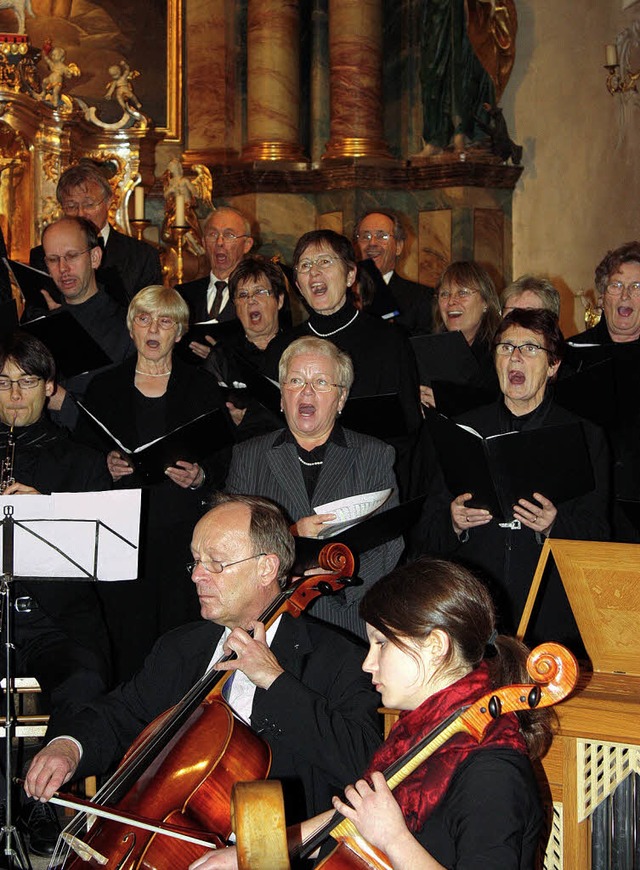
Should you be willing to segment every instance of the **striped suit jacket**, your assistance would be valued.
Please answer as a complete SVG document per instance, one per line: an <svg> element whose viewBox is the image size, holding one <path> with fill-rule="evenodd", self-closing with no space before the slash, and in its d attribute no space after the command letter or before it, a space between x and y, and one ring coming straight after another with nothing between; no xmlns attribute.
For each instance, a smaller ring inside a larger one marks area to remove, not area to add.
<svg viewBox="0 0 640 870"><path fill-rule="evenodd" d="M254 438L235 446L225 488L228 492L256 495L272 499L285 511L293 522L313 513L313 507L333 500L392 487L393 491L383 510L398 505L397 485L393 469L395 451L392 447L375 439L344 428L346 447L329 441L313 499L309 501L294 443L284 443L274 446L283 429ZM312 607L313 615L365 637L364 624L358 614L358 604L366 589L395 567L403 549L402 537L363 553L359 560L358 574L363 583L338 594L318 599Z"/></svg>

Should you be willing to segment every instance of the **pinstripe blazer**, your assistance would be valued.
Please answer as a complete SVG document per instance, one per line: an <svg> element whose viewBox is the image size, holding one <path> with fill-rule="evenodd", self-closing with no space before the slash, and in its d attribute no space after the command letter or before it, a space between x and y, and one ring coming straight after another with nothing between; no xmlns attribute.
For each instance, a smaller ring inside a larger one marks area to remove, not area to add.
<svg viewBox="0 0 640 870"><path fill-rule="evenodd" d="M313 507L332 500L393 487L393 492L383 509L398 505L397 485L393 469L395 451L392 447L374 438L344 428L346 447L329 441L313 499L309 501L294 443L287 442L274 446L283 429L254 438L235 446L225 488L228 492L257 495L272 499L285 511L294 522L313 513ZM336 595L318 599L312 607L313 615L365 637L364 624L358 614L358 604L366 589L396 565L403 549L402 537L363 553L359 560L358 574L363 583Z"/></svg>

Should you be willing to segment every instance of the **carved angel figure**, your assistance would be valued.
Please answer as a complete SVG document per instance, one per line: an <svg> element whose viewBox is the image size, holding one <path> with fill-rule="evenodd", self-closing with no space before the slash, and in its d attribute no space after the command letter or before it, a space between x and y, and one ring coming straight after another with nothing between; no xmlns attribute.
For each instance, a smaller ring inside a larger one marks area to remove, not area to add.
<svg viewBox="0 0 640 870"><path fill-rule="evenodd" d="M125 60L121 60L119 65L113 65L109 67L108 72L111 77L111 81L107 84L105 96L107 100L115 99L125 113L129 114L133 110L140 110L143 106L133 91L132 80L140 75L138 70L131 70L128 64Z"/></svg>
<svg viewBox="0 0 640 870"><path fill-rule="evenodd" d="M62 88L65 78L78 77L80 74L80 70L74 62L66 63L66 51L60 47L56 47L51 50L49 54L44 54L43 58L51 71L42 81L42 91L39 98L55 107L59 106L62 101L61 96Z"/></svg>
<svg viewBox="0 0 640 870"><path fill-rule="evenodd" d="M200 225L196 212L197 204L202 202L204 206L203 212L208 213L214 208L211 200L212 182L210 173L206 166L199 164L194 165L193 170L196 177L190 178L184 175L183 167L177 158L173 158L169 162L163 176L165 204L165 216L161 232L161 238L167 242L171 239L171 228L175 221L176 206L175 201L176 195L180 194L184 196L185 206L185 220L190 229L186 236L186 243L188 247L194 254L198 255L204 252Z"/></svg>

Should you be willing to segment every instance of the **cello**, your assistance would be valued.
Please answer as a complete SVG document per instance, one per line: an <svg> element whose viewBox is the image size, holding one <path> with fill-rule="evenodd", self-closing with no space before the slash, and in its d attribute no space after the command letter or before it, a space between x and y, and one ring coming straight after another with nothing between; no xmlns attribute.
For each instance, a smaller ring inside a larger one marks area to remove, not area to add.
<svg viewBox="0 0 640 870"><path fill-rule="evenodd" d="M220 848L226 844L231 833L230 802L231 789L238 780L265 778L269 773L271 749L257 734L237 719L222 697L222 688L232 672L211 669L205 673L178 703L147 726L128 751L114 776L99 790L88 809L64 830L50 866L63 866L69 870L82 870L86 863L118 869L175 870L187 866L209 848ZM320 595L338 591L353 579L354 557L345 545L333 543L323 548L318 561L321 568L330 572L303 578L278 594L258 619L268 627L284 612L296 618ZM172 834L182 831L191 838L190 843L161 835L167 827ZM137 825L138 818L157 823L160 830L146 831ZM101 813L88 830L83 830L95 804ZM102 818L111 809L121 818ZM232 655L223 657L222 662L236 657Z"/></svg>
<svg viewBox="0 0 640 870"><path fill-rule="evenodd" d="M391 791L454 735L465 732L480 742L492 721L503 714L551 706L565 699L575 688L578 678L578 664L573 654L560 644L546 643L534 648L527 660L527 670L534 683L507 686L493 690L471 704L465 705L455 711L382 772ZM351 821L336 811L330 819L295 850L296 856L308 857L330 836L338 842L334 850L316 866L321 870L393 870L386 855L365 840ZM257 849L251 838L256 825L244 806L242 814L236 807L236 817L243 825L236 830L238 864L239 870L254 870L252 858ZM272 865L279 868L288 868L287 855L279 855ZM253 784L249 783L244 793L246 802Z"/></svg>

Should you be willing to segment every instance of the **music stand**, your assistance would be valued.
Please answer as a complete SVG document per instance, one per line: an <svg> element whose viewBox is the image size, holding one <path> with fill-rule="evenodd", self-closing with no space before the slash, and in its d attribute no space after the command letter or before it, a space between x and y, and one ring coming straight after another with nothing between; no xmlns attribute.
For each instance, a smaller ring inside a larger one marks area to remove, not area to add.
<svg viewBox="0 0 640 870"><path fill-rule="evenodd" d="M2 573L0 581L0 635L4 638L5 654L5 690L4 722L0 719L5 735L5 789L6 817L0 836L4 844L4 853L10 867L32 870L32 866L20 834L14 825L12 802L13 774L12 744L16 725L14 709L14 693L12 621L11 616L14 605L13 585L17 576L14 572L16 559L15 538L16 527L23 531L44 548L56 554L60 565L72 566L74 576L64 576L65 580L96 581L114 569L103 557L104 549L100 545L102 532L107 534L107 540L116 538L124 546L136 551L139 531L140 497L130 490L129 495L134 495L133 517L137 514L137 523L129 524L128 531L136 540L131 540L100 519L83 519L78 516L63 518L55 516L22 520L14 519L14 503L5 504L0 522L2 529ZM74 556L68 554L59 546L48 540L38 530L28 527L28 523L52 523L58 527L61 523L83 524L87 532L93 531L93 541L83 540L84 559L76 555L74 546ZM81 504L96 495L111 497L111 505L126 493L64 494L65 504ZM52 575L36 576L32 573L21 575L31 580L59 579L64 570L60 568ZM135 556L136 568L126 571L120 579L133 579L137 574L137 556ZM41 499L55 503L55 495ZM23 496L18 496L21 505L26 507L28 503L22 502ZM32 505L39 496L30 496ZM79 513L77 506L73 513ZM120 561L117 566L122 570Z"/></svg>

